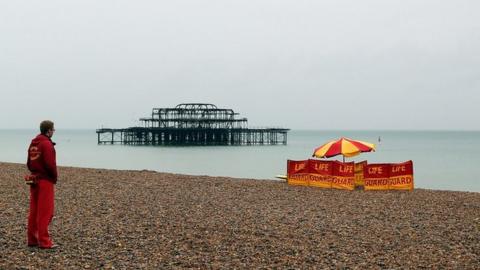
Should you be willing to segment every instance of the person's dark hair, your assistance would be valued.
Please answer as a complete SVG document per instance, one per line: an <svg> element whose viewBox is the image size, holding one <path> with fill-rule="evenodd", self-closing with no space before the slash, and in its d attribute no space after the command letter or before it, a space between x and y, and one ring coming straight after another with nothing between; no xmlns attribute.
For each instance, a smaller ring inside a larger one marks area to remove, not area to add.
<svg viewBox="0 0 480 270"><path fill-rule="evenodd" d="M45 120L40 123L40 131L42 134L46 134L49 130L54 128L54 124L53 122L49 120Z"/></svg>

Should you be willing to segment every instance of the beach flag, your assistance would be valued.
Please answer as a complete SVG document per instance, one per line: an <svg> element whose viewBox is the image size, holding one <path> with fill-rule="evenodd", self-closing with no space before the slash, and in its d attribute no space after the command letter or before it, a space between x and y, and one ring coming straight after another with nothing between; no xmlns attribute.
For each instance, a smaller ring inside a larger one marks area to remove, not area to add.
<svg viewBox="0 0 480 270"><path fill-rule="evenodd" d="M411 160L403 163L396 163L368 164L366 160L358 163L350 162L345 163L337 161L330 161L310 159L308 160L300 160L296 161L292 160L287 160L287 183L290 185L311 186L315 187L354 190L356 186L363 185L365 190L413 190L414 186L413 175L413 163Z"/></svg>
<svg viewBox="0 0 480 270"><path fill-rule="evenodd" d="M333 175L332 177L333 167L333 161L329 161L315 160L311 159L309 162L309 173L310 171L309 184L311 186L325 188L332 188L332 183Z"/></svg>
<svg viewBox="0 0 480 270"><path fill-rule="evenodd" d="M309 171L308 160L295 161L293 160L287 160L287 183L290 185L295 185L308 186L309 184Z"/></svg>
<svg viewBox="0 0 480 270"><path fill-rule="evenodd" d="M364 167L364 190L389 190L389 184L390 164L369 164Z"/></svg>
<svg viewBox="0 0 480 270"><path fill-rule="evenodd" d="M354 179L355 181L354 166L354 162L348 162L344 163L336 161L333 161L333 165L332 174L333 174L332 181L332 188L341 189L354 190L355 186Z"/></svg>
<svg viewBox="0 0 480 270"><path fill-rule="evenodd" d="M401 190L413 190L414 186L413 177L413 163L411 160L403 163L391 164L390 169L389 185L390 189Z"/></svg>

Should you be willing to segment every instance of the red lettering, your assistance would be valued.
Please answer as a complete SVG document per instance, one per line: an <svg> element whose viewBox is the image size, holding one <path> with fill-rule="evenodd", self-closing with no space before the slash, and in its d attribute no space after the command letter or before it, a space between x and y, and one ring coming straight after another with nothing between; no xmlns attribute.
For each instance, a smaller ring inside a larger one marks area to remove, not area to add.
<svg viewBox="0 0 480 270"><path fill-rule="evenodd" d="M406 184L411 184L413 180L412 177L408 176L406 178Z"/></svg>
<svg viewBox="0 0 480 270"><path fill-rule="evenodd" d="M354 179L352 178L345 178L335 177L334 179L333 177L332 183L339 185L354 185Z"/></svg>
<svg viewBox="0 0 480 270"><path fill-rule="evenodd" d="M411 184L413 180L411 176L402 176L400 177L390 178L390 185L407 185Z"/></svg>
<svg viewBox="0 0 480 270"><path fill-rule="evenodd" d="M289 179L294 180L298 180L307 181L309 179L309 175L307 174L293 174L291 175L290 175Z"/></svg>
<svg viewBox="0 0 480 270"><path fill-rule="evenodd" d="M388 183L389 179L369 179L365 180L365 185L370 186L384 186L388 185Z"/></svg>
<svg viewBox="0 0 480 270"><path fill-rule="evenodd" d="M330 178L325 176L319 175L310 174L310 179L311 181L320 182L331 182Z"/></svg>

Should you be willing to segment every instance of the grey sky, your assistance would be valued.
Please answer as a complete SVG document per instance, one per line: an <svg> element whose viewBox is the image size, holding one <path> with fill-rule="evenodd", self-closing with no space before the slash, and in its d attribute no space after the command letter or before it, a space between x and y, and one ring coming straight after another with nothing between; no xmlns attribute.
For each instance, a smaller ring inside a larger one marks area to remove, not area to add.
<svg viewBox="0 0 480 270"><path fill-rule="evenodd" d="M0 1L0 120L3 128L36 128L39 121L47 118L55 121L58 128L72 128L125 127L135 125L138 118L149 115L152 107L171 107L184 102L206 102L233 109L248 118L251 126L278 126L303 129L480 129L480 0L444 0L376 0L330 0L257 0L253 1L207 0L143 1L95 0L67 1L63 0L27 1Z"/></svg>

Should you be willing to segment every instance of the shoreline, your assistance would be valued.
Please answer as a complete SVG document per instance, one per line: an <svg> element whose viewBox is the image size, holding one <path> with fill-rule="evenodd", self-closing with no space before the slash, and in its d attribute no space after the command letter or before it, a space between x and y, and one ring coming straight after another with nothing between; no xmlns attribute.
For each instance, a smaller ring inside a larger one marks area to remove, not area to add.
<svg viewBox="0 0 480 270"><path fill-rule="evenodd" d="M210 175L194 174L171 172L166 172L158 171L150 169L120 169L97 167L91 167L69 166L58 165L58 168L78 169L97 170L113 171L124 172L146 172L162 174L169 175L173 175L189 177L203 177L218 178L227 179L235 181L247 180L252 181L270 181L277 182L286 183L286 179L280 179L279 176L286 176L286 174L280 174L274 175L270 178L251 178L231 176L215 175ZM424 188L416 188L415 186L414 190L438 191L439 192L450 192L471 193L475 193L480 194L480 191L474 191L458 190L446 189ZM4 161L0 161L0 165L5 164L25 166L25 173L28 173L27 169L25 164L23 163ZM374 190L370 191L366 191L362 189L355 189L356 191L371 192L379 192ZM316 187L308 186L311 188L320 188ZM62 177L62 175L59 176Z"/></svg>
<svg viewBox="0 0 480 270"><path fill-rule="evenodd" d="M416 189L412 191L349 191L290 186L281 180L266 180L175 174L144 170L137 171L67 167L59 167L59 179L56 188L56 215L50 229L54 242L60 245L59 250L49 251L27 248L25 244L26 220L28 209L28 188L23 182L23 176L27 171L24 164L0 162L0 216L0 268L90 268L94 269L155 268L313 268L455 268L474 269L480 259L480 193L476 192Z"/></svg>

